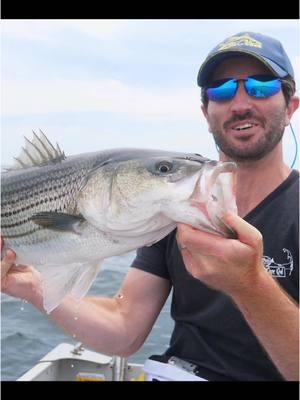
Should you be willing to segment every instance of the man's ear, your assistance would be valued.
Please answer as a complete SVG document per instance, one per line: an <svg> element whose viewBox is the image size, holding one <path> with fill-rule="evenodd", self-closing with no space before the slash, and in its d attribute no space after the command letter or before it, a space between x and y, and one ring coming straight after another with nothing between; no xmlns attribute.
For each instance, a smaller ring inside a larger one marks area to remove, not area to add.
<svg viewBox="0 0 300 400"><path fill-rule="evenodd" d="M293 115L296 110L297 110L299 106L299 102L300 100L298 96L292 96L290 100L288 105L287 108L286 112L285 125L288 126Z"/></svg>

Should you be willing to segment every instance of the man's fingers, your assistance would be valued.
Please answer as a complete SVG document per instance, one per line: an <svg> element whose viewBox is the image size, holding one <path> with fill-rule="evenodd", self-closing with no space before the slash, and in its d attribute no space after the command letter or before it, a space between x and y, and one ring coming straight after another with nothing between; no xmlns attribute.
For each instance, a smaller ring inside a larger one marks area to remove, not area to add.
<svg viewBox="0 0 300 400"><path fill-rule="evenodd" d="M215 254L216 243L225 239L215 235L208 232L204 232L194 228L188 225L179 223L177 226L177 239L178 245L180 250L187 248L191 251L201 252L201 254L210 255Z"/></svg>
<svg viewBox="0 0 300 400"><path fill-rule="evenodd" d="M248 223L240 217L232 213L228 213L223 216L222 220L234 230L237 234L238 240L252 247L257 247L258 243L262 243L262 235L255 227Z"/></svg>
<svg viewBox="0 0 300 400"><path fill-rule="evenodd" d="M204 255L215 255L217 248L221 251L224 246L224 240L232 240L234 239L229 239L206 232L197 229L185 224L177 224L177 240L180 251L185 247L187 247L192 251L200 252ZM228 213L221 219L236 232L239 241L253 248L263 244L261 233L257 229L235 214Z"/></svg>
<svg viewBox="0 0 300 400"><path fill-rule="evenodd" d="M9 269L13 266L14 266L16 258L16 254L11 249L7 249L4 254L3 258L1 262L1 279L6 275Z"/></svg>

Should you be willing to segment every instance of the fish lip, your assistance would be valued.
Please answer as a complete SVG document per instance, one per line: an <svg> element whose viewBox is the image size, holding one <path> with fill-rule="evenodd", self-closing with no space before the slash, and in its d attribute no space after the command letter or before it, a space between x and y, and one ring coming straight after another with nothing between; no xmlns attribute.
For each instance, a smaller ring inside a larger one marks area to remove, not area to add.
<svg viewBox="0 0 300 400"><path fill-rule="evenodd" d="M205 183L206 188L210 187L210 190L206 192L207 199L212 197L212 193L217 180L220 174L226 172L236 172L237 168L237 164L232 161L216 162L218 161L210 161L206 163L205 162L205 166L208 170L213 169L213 170ZM204 171L199 176L196 183L195 188L190 198L192 200L196 203L201 203L203 200L198 201L199 191L199 186L201 185L201 181Z"/></svg>
<svg viewBox="0 0 300 400"><path fill-rule="evenodd" d="M208 201L219 201L219 199L213 199L213 195L214 187L220 174L224 173L228 173L230 172L235 174L237 170L237 163L230 161L226 161L220 163L215 166L209 180L210 190L208 194ZM213 216L214 215L210 215L209 208L208 206L207 211L208 215L210 218L211 222L215 229L217 233L227 237L236 238L236 234L230 227L225 224L221 218L222 213L227 210L221 211L221 214ZM219 223L215 224L215 219L217 219ZM234 182L236 178L234 175Z"/></svg>
<svg viewBox="0 0 300 400"><path fill-rule="evenodd" d="M235 162L229 161L224 161L226 162L221 162L217 164L214 168L210 178L209 182L211 186L211 193L213 188L220 174L225 172L236 172L237 168L237 166Z"/></svg>
<svg viewBox="0 0 300 400"><path fill-rule="evenodd" d="M209 227L209 231L218 235L229 237L235 237L233 234L232 229L225 225L221 219L222 209L220 215L211 214L212 210L211 209L210 204L216 201L218 203L220 199L214 198L213 194L218 178L222 173L227 173L231 172L235 174L237 170L237 163L230 161L211 161L205 164L206 174L204 169L203 173L198 177L195 188L191 197L190 198L195 207L199 208L205 215L210 222L211 226ZM233 182L235 182L235 175L233 178ZM219 223L216 223L216 219L218 219ZM203 175L204 173L204 181L203 179Z"/></svg>

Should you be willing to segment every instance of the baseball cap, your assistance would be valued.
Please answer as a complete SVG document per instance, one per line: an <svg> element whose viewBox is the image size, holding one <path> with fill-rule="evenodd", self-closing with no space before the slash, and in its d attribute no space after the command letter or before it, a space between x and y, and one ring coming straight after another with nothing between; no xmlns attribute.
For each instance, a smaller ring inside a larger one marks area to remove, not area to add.
<svg viewBox="0 0 300 400"><path fill-rule="evenodd" d="M209 54L201 66L198 74L197 81L198 85L202 87L206 85L211 74L216 66L221 62L227 58L241 55L242 54L253 56L267 66L275 76L282 78L288 75L294 78L294 73L292 65L281 43L276 39L259 33L249 32L241 32L226 39L215 47Z"/></svg>

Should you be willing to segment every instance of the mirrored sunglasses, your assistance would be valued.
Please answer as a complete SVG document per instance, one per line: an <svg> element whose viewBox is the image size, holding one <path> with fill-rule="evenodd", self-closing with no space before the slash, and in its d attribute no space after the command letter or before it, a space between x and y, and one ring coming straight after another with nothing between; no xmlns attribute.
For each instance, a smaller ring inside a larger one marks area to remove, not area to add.
<svg viewBox="0 0 300 400"><path fill-rule="evenodd" d="M243 81L245 89L248 95L258 98L266 98L274 95L280 91L282 82L280 78L274 78L274 76L266 75L255 75L246 77L248 78L238 79L231 78L220 80L215 81L206 88L206 92L209 100L216 101L225 101L230 99L234 97L237 91L238 87L238 82Z"/></svg>

